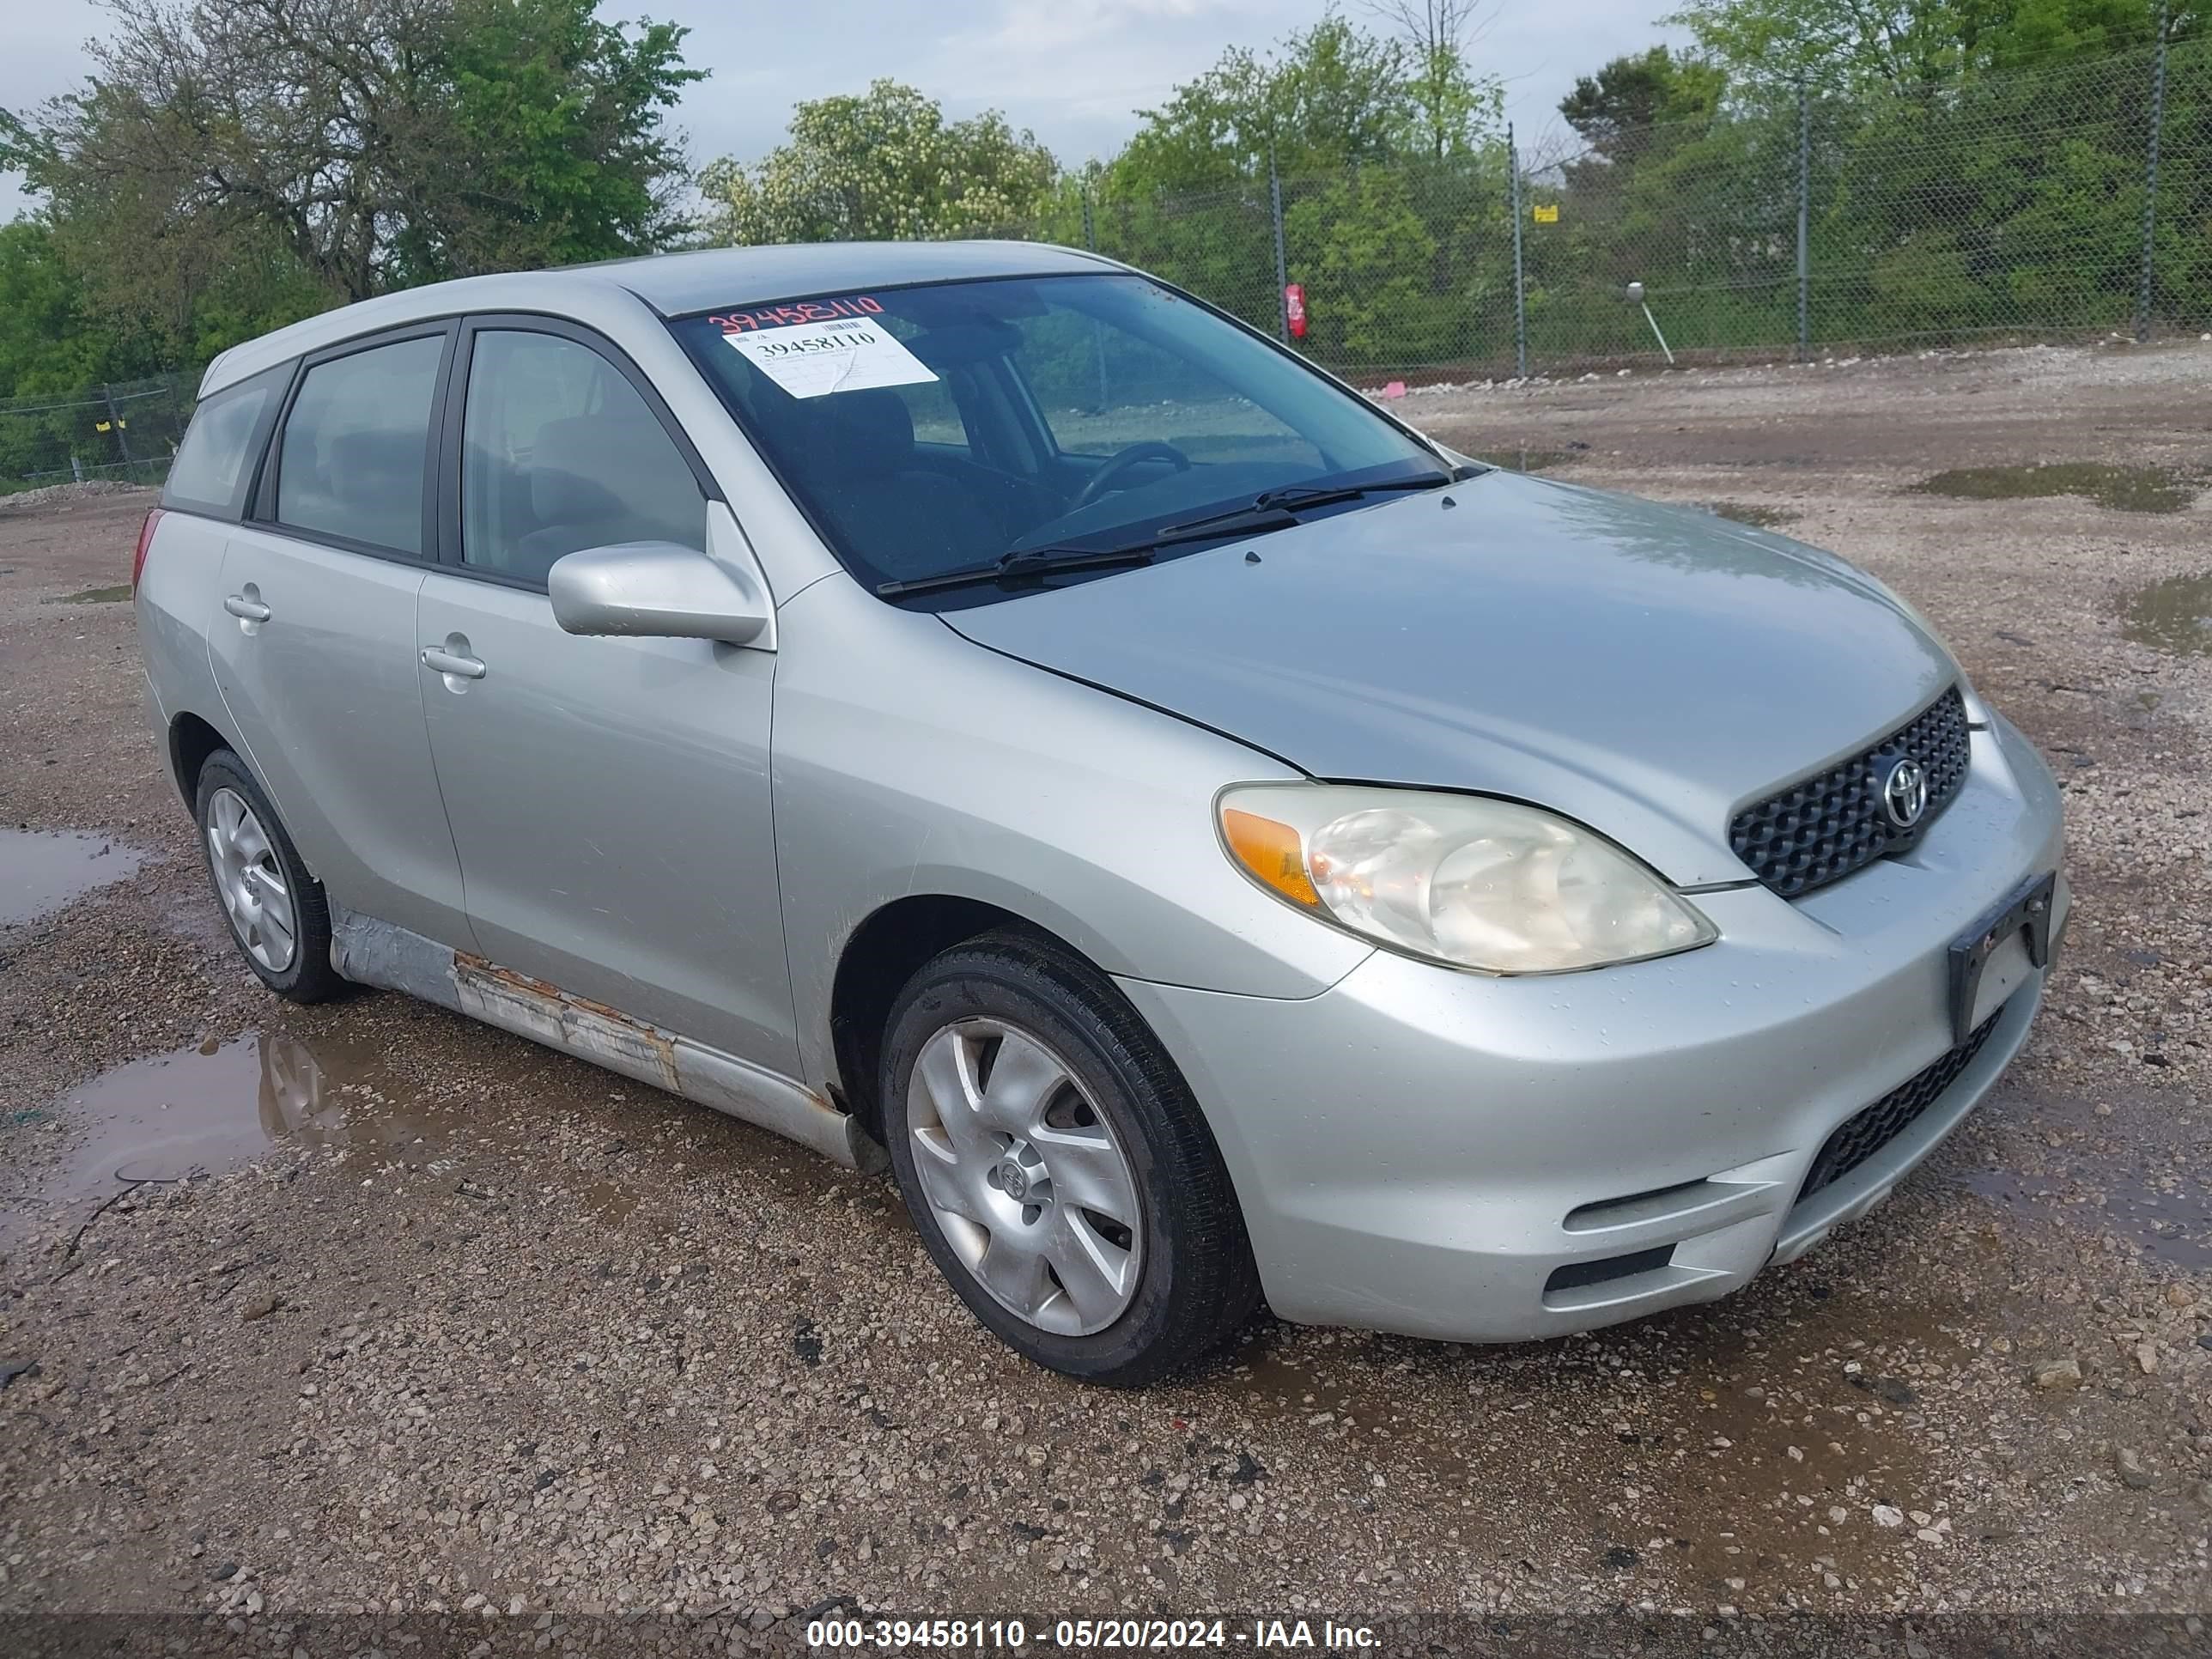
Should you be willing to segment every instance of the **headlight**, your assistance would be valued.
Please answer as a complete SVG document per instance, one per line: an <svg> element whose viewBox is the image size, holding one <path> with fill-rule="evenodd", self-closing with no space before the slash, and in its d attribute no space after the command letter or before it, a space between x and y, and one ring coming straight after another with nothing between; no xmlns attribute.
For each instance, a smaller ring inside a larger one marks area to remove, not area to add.
<svg viewBox="0 0 2212 1659"><path fill-rule="evenodd" d="M1237 864L1276 896L1386 946L1438 963L1499 975L1557 973L1665 956L1711 943L1718 930L1649 869L1609 842L1545 811L1497 799L1388 788L1292 784L1240 786L1223 793L1218 808L1223 842Z"/></svg>

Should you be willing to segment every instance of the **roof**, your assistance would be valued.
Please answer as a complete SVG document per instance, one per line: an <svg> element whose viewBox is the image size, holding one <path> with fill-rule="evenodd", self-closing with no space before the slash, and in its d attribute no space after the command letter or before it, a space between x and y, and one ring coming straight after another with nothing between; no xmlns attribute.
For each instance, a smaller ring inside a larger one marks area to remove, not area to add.
<svg viewBox="0 0 2212 1659"><path fill-rule="evenodd" d="M633 295L664 316L673 317L708 309L872 288L992 276L1055 274L1117 268L1101 257L1048 244L1013 241L819 243L704 250L532 271L475 276L394 292L317 315L230 349L211 362L202 382L201 395L294 357L374 330L468 311L542 309L559 314L565 303L618 291Z"/></svg>
<svg viewBox="0 0 2212 1659"><path fill-rule="evenodd" d="M607 273L666 317L714 307L877 287L992 276L1048 274L1097 269L1112 264L1096 256L1048 244L1014 241L820 243L709 250L609 263L585 269Z"/></svg>

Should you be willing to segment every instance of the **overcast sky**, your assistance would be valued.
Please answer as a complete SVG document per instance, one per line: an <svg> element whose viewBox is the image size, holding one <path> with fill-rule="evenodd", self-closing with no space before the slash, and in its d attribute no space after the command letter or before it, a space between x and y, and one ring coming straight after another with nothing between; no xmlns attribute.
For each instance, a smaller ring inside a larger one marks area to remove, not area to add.
<svg viewBox="0 0 2212 1659"><path fill-rule="evenodd" d="M687 60L714 73L688 91L679 118L697 161L727 153L754 160L778 143L794 100L862 89L878 76L898 77L939 98L954 118L995 106L1038 135L1066 164L1111 154L1136 126L1134 113L1211 64L1226 46L1267 44L1321 15L1325 0L820 0L798 9L745 0L605 0L604 15L665 17L690 25ZM1492 15L1474 50L1477 65L1506 80L1510 116L1533 137L1556 121L1555 105L1575 78L1612 56L1675 36L1652 21L1674 9L1673 0L1492 0ZM21 110L75 85L88 67L81 46L110 21L91 0L0 0L9 15L0 31L0 107ZM24 205L18 178L0 174L0 220ZM1358 17L1361 0L1345 0L1342 9Z"/></svg>

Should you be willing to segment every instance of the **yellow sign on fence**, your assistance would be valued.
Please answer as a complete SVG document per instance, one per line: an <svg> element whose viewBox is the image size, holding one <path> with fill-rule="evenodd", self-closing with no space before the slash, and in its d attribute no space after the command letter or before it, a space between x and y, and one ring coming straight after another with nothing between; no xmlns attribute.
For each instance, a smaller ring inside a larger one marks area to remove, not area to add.
<svg viewBox="0 0 2212 1659"><path fill-rule="evenodd" d="M1560 218L1560 209L1559 204L1533 204L1533 216L1535 222L1544 224L1557 224Z"/></svg>

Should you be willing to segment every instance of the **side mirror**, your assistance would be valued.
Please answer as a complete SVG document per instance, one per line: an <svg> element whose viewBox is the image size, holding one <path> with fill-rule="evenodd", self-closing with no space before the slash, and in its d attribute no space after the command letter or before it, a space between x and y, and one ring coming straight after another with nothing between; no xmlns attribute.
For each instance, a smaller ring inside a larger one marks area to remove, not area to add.
<svg viewBox="0 0 2212 1659"><path fill-rule="evenodd" d="M669 542L638 542L582 550L556 559L548 573L548 592L555 619L565 631L581 635L696 638L773 651L774 607L726 507L710 502L709 541L727 543L720 557Z"/></svg>

